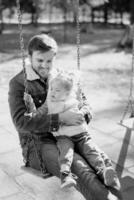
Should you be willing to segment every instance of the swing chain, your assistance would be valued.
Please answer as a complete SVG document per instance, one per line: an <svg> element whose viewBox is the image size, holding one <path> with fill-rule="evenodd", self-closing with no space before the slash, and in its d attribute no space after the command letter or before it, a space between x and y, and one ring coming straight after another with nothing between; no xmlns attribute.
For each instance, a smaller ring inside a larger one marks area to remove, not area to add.
<svg viewBox="0 0 134 200"><path fill-rule="evenodd" d="M17 8L18 22L20 23L18 23L20 39L19 42L20 40L20 46L22 58L22 63L24 78L25 93L28 94L27 81L27 77L25 65L25 54L24 41L23 37L22 20L22 15L20 5L20 0L16 0ZM30 143L32 140L34 144L34 148L36 152L37 156L39 160L40 169L42 173L42 174L46 174L46 168L44 167L41 155L41 150L42 149L38 148L38 145L35 140L39 141L39 138L35 138L31 135L33 134L29 134L27 142L28 149L27 150L27 157L25 161L24 159L25 166L28 167L29 165L30 160L29 159L29 152L30 154L29 149ZM29 109L27 108L27 112ZM27 105L26 103L26 108L27 106Z"/></svg>
<svg viewBox="0 0 134 200"><path fill-rule="evenodd" d="M41 169L42 174L45 174L43 175L47 174L47 171L44 165L43 166L42 154L41 156L41 151L40 147L41 148L37 142L38 141L39 141L38 135L36 139L32 134L29 134L28 137L27 142L27 146L29 147L31 142L33 142L34 147L35 151L36 154L39 161L40 171ZM23 160L25 164L26 167L30 167L30 157L29 159L30 153L30 148L27 148L27 154L26 158L23 159L25 160Z"/></svg>
<svg viewBox="0 0 134 200"><path fill-rule="evenodd" d="M77 31L76 35L77 37L76 36L77 50L77 67L79 71L80 69L80 26L79 17L80 11L79 4L79 0L77 0L77 14L76 18L77 22L76 24L77 28L76 31Z"/></svg>
<svg viewBox="0 0 134 200"><path fill-rule="evenodd" d="M122 123L128 111L130 105L131 109L131 113L130 117L132 117L134 114L134 104L133 106L134 102L133 91L134 73L134 24L132 27L132 37L133 35L132 40L132 58L131 71L130 86L130 91L127 104L124 110L124 112L121 120L120 123Z"/></svg>
<svg viewBox="0 0 134 200"><path fill-rule="evenodd" d="M133 24L132 29L133 34L131 35L133 35L132 42L132 48L133 46L132 51L132 67L131 71L132 71L130 83L130 95L131 105L130 103L132 111L132 116L134 113L134 107L133 103L134 103L133 91L134 77L134 26Z"/></svg>
<svg viewBox="0 0 134 200"><path fill-rule="evenodd" d="M41 146L38 146L40 145L36 142L40 140L37 138L37 139L32 137L33 142L34 144L34 148L36 152L37 156L39 160L39 163L40 169L43 175L44 173L44 175L47 174L47 170L44 164L41 153Z"/></svg>
<svg viewBox="0 0 134 200"><path fill-rule="evenodd" d="M20 43L20 46L22 59L22 63L24 75L24 80L25 92L28 93L27 84L27 76L25 66L25 54L24 41L23 36L22 21L22 15L20 5L20 0L16 0L17 8L18 23L19 22L18 24L19 30L20 41L19 39Z"/></svg>

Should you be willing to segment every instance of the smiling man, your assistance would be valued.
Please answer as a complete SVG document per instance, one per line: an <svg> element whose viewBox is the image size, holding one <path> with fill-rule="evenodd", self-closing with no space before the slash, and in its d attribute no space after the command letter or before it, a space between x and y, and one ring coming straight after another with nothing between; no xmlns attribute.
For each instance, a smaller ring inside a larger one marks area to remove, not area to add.
<svg viewBox="0 0 134 200"><path fill-rule="evenodd" d="M20 143L22 148L22 153L27 166L29 166L35 169L40 170L40 161L42 161L42 165L46 168L48 172L56 176L60 177L60 170L58 160L58 155L59 153L56 144L56 140L52 134L52 132L58 130L61 122L70 125L74 125L79 124L83 122L84 118L78 111L76 112L66 111L60 114L49 114L47 109L43 112L38 115L31 116L24 114L28 111L24 101L25 87L24 72L22 71L14 77L10 82L9 87L9 104L11 116L14 124L19 134ZM30 62L30 65L26 66L27 87L28 93L32 98L36 108L39 109L43 105L46 100L48 88L48 83L49 75L54 66L53 65L54 60L57 52L57 45L54 39L49 36L44 34L40 34L35 36L30 39L28 46L28 50ZM115 181L113 193L116 189L115 195L110 192L110 188L105 187L98 179L94 172L91 168L78 152L75 152L73 161L72 166L72 172L78 177L77 182L76 188L84 195L87 200L114 200L121 199L120 190L120 185ZM40 159L37 153L35 147L36 142L36 147L39 151L40 155ZM85 101L85 98L82 100Z"/></svg>

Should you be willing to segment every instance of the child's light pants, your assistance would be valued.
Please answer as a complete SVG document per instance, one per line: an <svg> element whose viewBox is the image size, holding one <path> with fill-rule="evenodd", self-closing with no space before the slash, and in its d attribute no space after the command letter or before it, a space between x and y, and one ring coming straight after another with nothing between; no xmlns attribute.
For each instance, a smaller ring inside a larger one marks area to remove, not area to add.
<svg viewBox="0 0 134 200"><path fill-rule="evenodd" d="M60 171L63 172L70 172L70 170L73 160L74 149L83 156L88 163L89 164L95 169L95 171L99 173L100 172L104 169L105 166L110 166L112 165L110 160L107 155L98 148L92 140L89 134L85 132L78 135L72 137L60 136L56 138L57 140L57 146L59 150L59 155Z"/></svg>

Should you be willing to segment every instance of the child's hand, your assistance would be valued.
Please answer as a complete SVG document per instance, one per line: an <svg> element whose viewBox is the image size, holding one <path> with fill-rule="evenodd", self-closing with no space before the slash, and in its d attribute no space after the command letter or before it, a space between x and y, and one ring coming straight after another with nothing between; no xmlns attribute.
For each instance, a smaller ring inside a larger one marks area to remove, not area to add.
<svg viewBox="0 0 134 200"><path fill-rule="evenodd" d="M23 98L25 102L29 104L29 103L33 103L33 99L30 94L29 94L25 92L24 93L24 98Z"/></svg>
<svg viewBox="0 0 134 200"><path fill-rule="evenodd" d="M67 125L75 125L82 124L84 121L85 120L83 115L82 112L79 111L73 112L69 110L67 111L66 111L62 113L59 114L59 118L61 122L66 124Z"/></svg>
<svg viewBox="0 0 134 200"><path fill-rule="evenodd" d="M33 99L31 95L25 92L24 93L24 98L23 98L25 102L25 104L27 108L27 112L30 113L35 111L36 109Z"/></svg>

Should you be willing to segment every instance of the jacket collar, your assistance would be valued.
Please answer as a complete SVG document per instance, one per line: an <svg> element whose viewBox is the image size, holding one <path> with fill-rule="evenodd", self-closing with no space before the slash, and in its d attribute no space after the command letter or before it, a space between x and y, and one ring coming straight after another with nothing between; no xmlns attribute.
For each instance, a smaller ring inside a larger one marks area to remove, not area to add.
<svg viewBox="0 0 134 200"><path fill-rule="evenodd" d="M27 80L32 81L37 80L37 79L41 80L41 78L33 69L30 63L26 64L25 68L26 70ZM51 73L51 79L53 77L54 78L59 70L58 70L55 68L54 68Z"/></svg>
<svg viewBox="0 0 134 200"><path fill-rule="evenodd" d="M26 70L27 80L32 81L38 79L40 79L40 76L35 72L30 64L27 64L25 68Z"/></svg>

